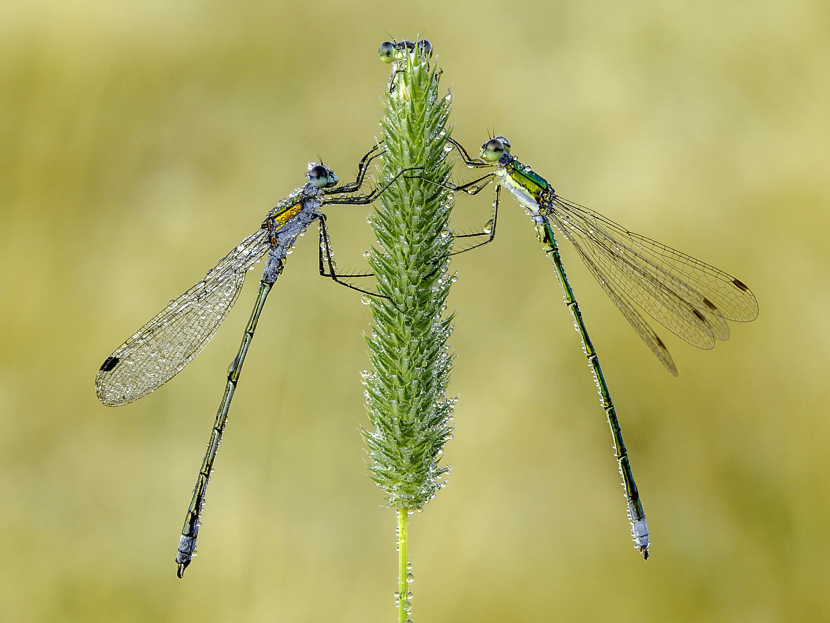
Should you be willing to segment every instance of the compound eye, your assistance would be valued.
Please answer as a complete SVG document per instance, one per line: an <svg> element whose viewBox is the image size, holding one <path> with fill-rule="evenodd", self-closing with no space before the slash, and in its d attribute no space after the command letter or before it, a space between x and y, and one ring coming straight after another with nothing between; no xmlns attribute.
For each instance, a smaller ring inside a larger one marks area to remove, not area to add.
<svg viewBox="0 0 830 623"><path fill-rule="evenodd" d="M480 155L484 160L491 162L497 162L505 152L505 147L501 140L497 138L492 138L481 146Z"/></svg>
<svg viewBox="0 0 830 623"><path fill-rule="evenodd" d="M307 171L307 177L312 184L318 188L323 188L331 185L336 182L336 176L326 167L320 164L316 164ZM332 181L332 177L334 177L334 181Z"/></svg>
<svg viewBox="0 0 830 623"><path fill-rule="evenodd" d="M427 40L421 40L416 43L422 50L423 55L427 58L431 58L433 50L431 43Z"/></svg>
<svg viewBox="0 0 830 623"><path fill-rule="evenodd" d="M380 59L385 63L392 63L395 59L397 47L394 43L389 41L384 41L380 46L378 52Z"/></svg>

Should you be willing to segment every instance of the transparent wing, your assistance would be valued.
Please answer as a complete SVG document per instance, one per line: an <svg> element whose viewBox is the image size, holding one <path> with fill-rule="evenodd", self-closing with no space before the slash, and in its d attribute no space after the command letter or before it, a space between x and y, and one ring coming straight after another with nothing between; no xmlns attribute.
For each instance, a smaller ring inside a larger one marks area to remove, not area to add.
<svg viewBox="0 0 830 623"><path fill-rule="evenodd" d="M559 197L554 197L546 213L564 235L572 242L596 279L618 306L638 333L671 371L672 369L655 350L651 330L641 317L633 319L620 303L622 294L634 301L653 318L677 335L694 346L705 349L712 348L716 339L725 340L730 336L726 320L751 321L758 316L758 303L746 285L723 271L648 238L629 231L596 212Z"/></svg>
<svg viewBox="0 0 830 623"><path fill-rule="evenodd" d="M245 239L227 255L200 281L167 306L112 353L97 372L95 387L99 400L106 406L120 406L134 401L153 391L172 378L194 359L213 336L234 305L248 271L269 250L268 230L261 229Z"/></svg>
<svg viewBox="0 0 830 623"><path fill-rule="evenodd" d="M575 248L585 264L609 297L615 304L641 338L662 363L674 376L678 376L678 371L668 350L659 337L626 297L615 289L613 285L602 277L598 269L590 257L586 255L581 247L577 246Z"/></svg>

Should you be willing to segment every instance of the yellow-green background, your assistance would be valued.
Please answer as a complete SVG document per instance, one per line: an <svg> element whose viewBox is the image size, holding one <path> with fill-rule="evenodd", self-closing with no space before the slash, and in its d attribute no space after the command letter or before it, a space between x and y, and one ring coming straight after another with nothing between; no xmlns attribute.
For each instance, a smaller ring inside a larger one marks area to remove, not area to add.
<svg viewBox="0 0 830 623"><path fill-rule="evenodd" d="M652 558L644 563L632 547L607 425L555 276L522 209L507 201L494 245L454 259L455 367L449 393L460 397L446 459L453 467L449 486L411 521L414 621L825 621L830 619L829 401L830 10L826 1L596 2L200 2L92 2L4 2L0 8L0 619L4 621L394 621L395 517L367 476L358 426L367 426L359 373L367 367L368 314L358 295L318 277L315 236L302 238L264 312L236 399L208 498L198 557L182 582L175 578L174 549L225 376L248 315L258 279L251 278L226 326L184 374L140 402L117 410L100 406L93 391L94 373L112 350L258 225L268 209L302 181L306 163L319 155L346 180L375 139L388 72L375 50L387 38L429 37L454 98L454 136L474 151L491 130L511 137L515 153L550 180L559 193L734 274L751 286L760 303L761 315L711 352L700 352L661 330L681 372L677 380L666 374L567 247L564 256L615 399L652 531ZM364 208L329 209L341 267L359 267L370 239ZM461 228L485 221L491 196L460 199L454 221Z"/></svg>

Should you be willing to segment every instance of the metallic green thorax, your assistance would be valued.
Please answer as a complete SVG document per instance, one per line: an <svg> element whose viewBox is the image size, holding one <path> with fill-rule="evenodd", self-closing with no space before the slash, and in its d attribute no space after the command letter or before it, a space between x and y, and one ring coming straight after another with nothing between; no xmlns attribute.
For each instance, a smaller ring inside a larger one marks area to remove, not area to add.
<svg viewBox="0 0 830 623"><path fill-rule="evenodd" d="M535 213L550 200L555 192L548 182L509 154L504 154L498 164L498 174L500 184L510 191L521 204Z"/></svg>
<svg viewBox="0 0 830 623"><path fill-rule="evenodd" d="M511 156L509 161L505 168L508 175L513 180L514 184L520 185L536 197L540 197L543 191L554 191L546 180Z"/></svg>

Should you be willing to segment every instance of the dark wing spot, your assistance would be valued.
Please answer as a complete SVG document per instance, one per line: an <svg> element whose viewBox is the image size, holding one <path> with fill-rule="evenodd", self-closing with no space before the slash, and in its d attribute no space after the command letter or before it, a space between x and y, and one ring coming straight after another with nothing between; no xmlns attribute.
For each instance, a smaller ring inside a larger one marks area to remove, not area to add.
<svg viewBox="0 0 830 623"><path fill-rule="evenodd" d="M704 297L703 302L709 309L713 311L717 311L717 309L715 305L710 301Z"/></svg>
<svg viewBox="0 0 830 623"><path fill-rule="evenodd" d="M666 348L664 344L660 338L656 335L654 335L654 337L657 343L662 349L666 350Z"/></svg>
<svg viewBox="0 0 830 623"><path fill-rule="evenodd" d="M120 362L120 358L109 356L104 362L101 366L100 371L108 372L114 369Z"/></svg>
<svg viewBox="0 0 830 623"><path fill-rule="evenodd" d="M741 290L746 292L750 289L743 283L739 280L737 279L733 279L733 284Z"/></svg>
<svg viewBox="0 0 830 623"><path fill-rule="evenodd" d="M698 310L694 309L692 310L694 314L701 322L705 322L705 318L704 317Z"/></svg>

